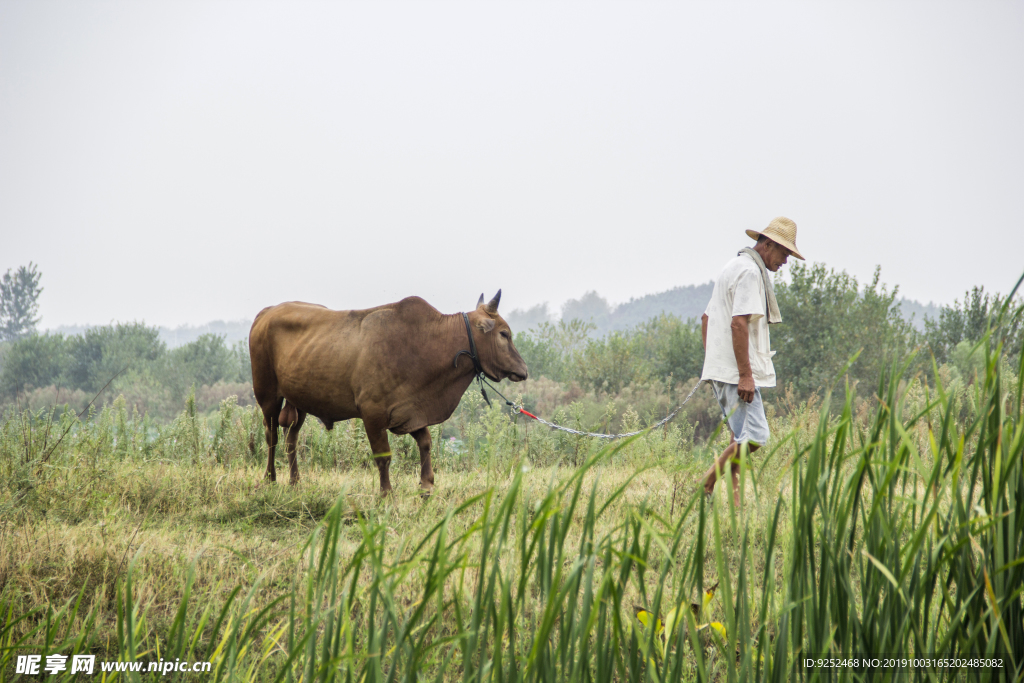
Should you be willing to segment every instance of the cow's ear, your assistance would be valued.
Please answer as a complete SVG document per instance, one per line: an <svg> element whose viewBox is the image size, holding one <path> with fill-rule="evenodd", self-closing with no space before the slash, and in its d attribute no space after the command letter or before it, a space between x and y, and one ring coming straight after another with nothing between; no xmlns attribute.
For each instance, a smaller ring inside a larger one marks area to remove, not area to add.
<svg viewBox="0 0 1024 683"><path fill-rule="evenodd" d="M494 320L490 318L483 318L477 323L476 327L486 334L493 330L496 324Z"/></svg>
<svg viewBox="0 0 1024 683"><path fill-rule="evenodd" d="M476 305L478 307L484 303L484 295L482 292L481 294Z"/></svg>

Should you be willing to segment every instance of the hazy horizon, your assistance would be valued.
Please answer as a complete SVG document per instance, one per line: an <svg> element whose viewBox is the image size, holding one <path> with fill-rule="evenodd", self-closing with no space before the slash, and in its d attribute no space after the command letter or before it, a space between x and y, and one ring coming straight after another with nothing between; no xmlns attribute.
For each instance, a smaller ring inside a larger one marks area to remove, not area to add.
<svg viewBox="0 0 1024 683"><path fill-rule="evenodd" d="M168 330L205 327L215 323L233 323L243 321L251 321L255 316L239 316L187 321L170 325L157 323L142 319L113 319L102 322L74 322L47 325L45 311L39 311L42 319L37 327L41 331L50 331L97 327L110 324L139 322L156 327L164 328ZM657 295L673 289L712 283L713 280L703 283L691 283L681 284L659 292L649 292L631 297L624 301L611 301L596 289L585 292L579 297L569 299L557 304L547 300L513 308L504 305L500 308L505 315L514 312L524 313L537 306L546 306L553 320L561 319L564 307L568 304L577 301L584 296L593 292L605 300L613 310L645 297ZM962 303L965 299L966 290L949 301L922 301L903 296L902 287L896 301L916 304L926 309L931 308L938 309L958 301ZM886 282L883 278L882 283L890 289L899 283ZM867 283L858 280L862 290ZM992 293L1006 294L1007 292L993 292ZM42 284L45 286L45 276ZM273 302L268 305L283 302Z"/></svg>
<svg viewBox="0 0 1024 683"><path fill-rule="evenodd" d="M252 321L248 318L210 320L194 323L186 323L174 326L154 325L142 320L117 320L96 324L67 324L48 327L42 326L40 331L48 333L61 333L67 335L78 335L88 329L110 324L123 323L127 324L142 323L159 330L161 339L172 348L192 341L202 334L209 333L223 335L229 344L246 338ZM580 305L581 299L567 301L560 308L544 303L528 308L504 310L503 314L515 333L529 331L541 322L555 322L579 317L590 319L586 316L566 315L566 306L574 304ZM924 330L925 318L937 319L942 307L934 302L924 303L902 297L896 297L904 318L912 321L919 330ZM685 287L680 287L615 304L609 302L609 313L616 314L648 296L652 297ZM634 327L627 323L624 328L621 323L607 328L600 326L590 334L601 337L612 329L624 329ZM661 312L678 315L675 311L662 309ZM696 316L681 316L696 321ZM546 316L541 315L540 308L544 309Z"/></svg>
<svg viewBox="0 0 1024 683"><path fill-rule="evenodd" d="M798 222L798 245L808 259L868 281L879 264L882 280L913 301L949 304L975 285L1006 294L1020 276L1024 173L1024 4L997 2L623 4L325 3L291 2L78 3L62 1L0 3L0 273L33 261L42 273L41 328L138 320L165 327L250 318L268 304L302 299L340 309L365 308L417 294L444 312L464 310L501 287L503 312L548 302L552 309L595 290L613 304L714 278L747 237L780 214Z"/></svg>

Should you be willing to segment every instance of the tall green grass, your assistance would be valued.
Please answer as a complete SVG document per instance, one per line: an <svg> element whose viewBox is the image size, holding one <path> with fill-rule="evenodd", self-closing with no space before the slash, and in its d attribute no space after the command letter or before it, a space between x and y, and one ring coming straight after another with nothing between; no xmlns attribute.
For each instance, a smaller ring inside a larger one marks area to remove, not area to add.
<svg viewBox="0 0 1024 683"><path fill-rule="evenodd" d="M214 673L195 675L195 680L352 681L543 681L1024 680L1024 428L1021 421L1024 360L1007 387L1001 347L989 338L978 345L986 370L967 398L974 406L967 416L939 381L921 401L908 398L903 368L894 368L880 379L875 407L865 418L855 417L852 393L832 411L827 398L812 438L801 444L797 430L760 457L756 471L744 457L741 475L760 499L776 500L770 523L754 525L747 510L713 505L697 491L671 510L624 502L630 481L603 495L597 485L609 464L630 442L600 450L538 495L524 487L524 466L515 468L506 488L490 487L446 509L428 502L421 513L438 517L420 538L402 540L378 508L356 509L348 496L340 497L301 547L302 566L289 589L258 580L246 591L240 585L220 604L194 602L190 577L167 633L156 633L145 625L150 606L134 594L131 564L116 592L117 633L103 634L73 628L83 598L17 615L6 598L0 637L0 681L12 680L15 655L106 651L127 659L211 659ZM1001 659L1002 668L817 669L804 666L806 658L858 656ZM712 605L725 627L723 637L688 607L703 591L709 570L721 581ZM783 493L761 489L760 474L786 452L794 453ZM651 613L683 615L665 630L644 627L636 618L636 599ZM343 551L338 541L344 527L359 529L355 551Z"/></svg>

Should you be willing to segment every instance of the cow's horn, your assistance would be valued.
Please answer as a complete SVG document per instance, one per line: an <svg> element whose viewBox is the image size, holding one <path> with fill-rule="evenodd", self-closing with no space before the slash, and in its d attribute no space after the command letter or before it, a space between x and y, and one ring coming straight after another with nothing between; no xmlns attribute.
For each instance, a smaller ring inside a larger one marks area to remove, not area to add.
<svg viewBox="0 0 1024 683"><path fill-rule="evenodd" d="M482 292L478 300L477 305L478 306L482 305L484 302L484 295Z"/></svg>
<svg viewBox="0 0 1024 683"><path fill-rule="evenodd" d="M501 293L500 288L492 299L486 306L488 312L492 313L496 313L500 301Z"/></svg>

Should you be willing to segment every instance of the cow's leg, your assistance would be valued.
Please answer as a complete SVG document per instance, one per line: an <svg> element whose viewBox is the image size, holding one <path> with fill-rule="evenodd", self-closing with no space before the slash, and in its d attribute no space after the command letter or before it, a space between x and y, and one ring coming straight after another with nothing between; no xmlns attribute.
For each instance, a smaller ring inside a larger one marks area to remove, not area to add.
<svg viewBox="0 0 1024 683"><path fill-rule="evenodd" d="M289 463L291 485L297 484L299 480L299 473L297 463L297 444L298 434L306 416L306 412L299 410L289 402L286 402L280 413L279 421L285 432L285 448Z"/></svg>
<svg viewBox="0 0 1024 683"><path fill-rule="evenodd" d="M415 439L419 448L421 465L421 479L420 486L424 493L428 493L433 489L434 483L434 475L431 464L431 436L428 427L424 427L410 433Z"/></svg>
<svg viewBox="0 0 1024 683"><path fill-rule="evenodd" d="M379 471L380 479L381 495L386 496L392 489L389 477L389 472L391 457L390 447L386 429L386 422L382 420L376 420L364 417L364 427L366 431L375 463Z"/></svg>
<svg viewBox="0 0 1024 683"><path fill-rule="evenodd" d="M282 399L277 399L260 405L264 416L265 436L268 447L268 460L264 478L272 482L276 482L275 453L278 438L279 414L281 409Z"/></svg>

